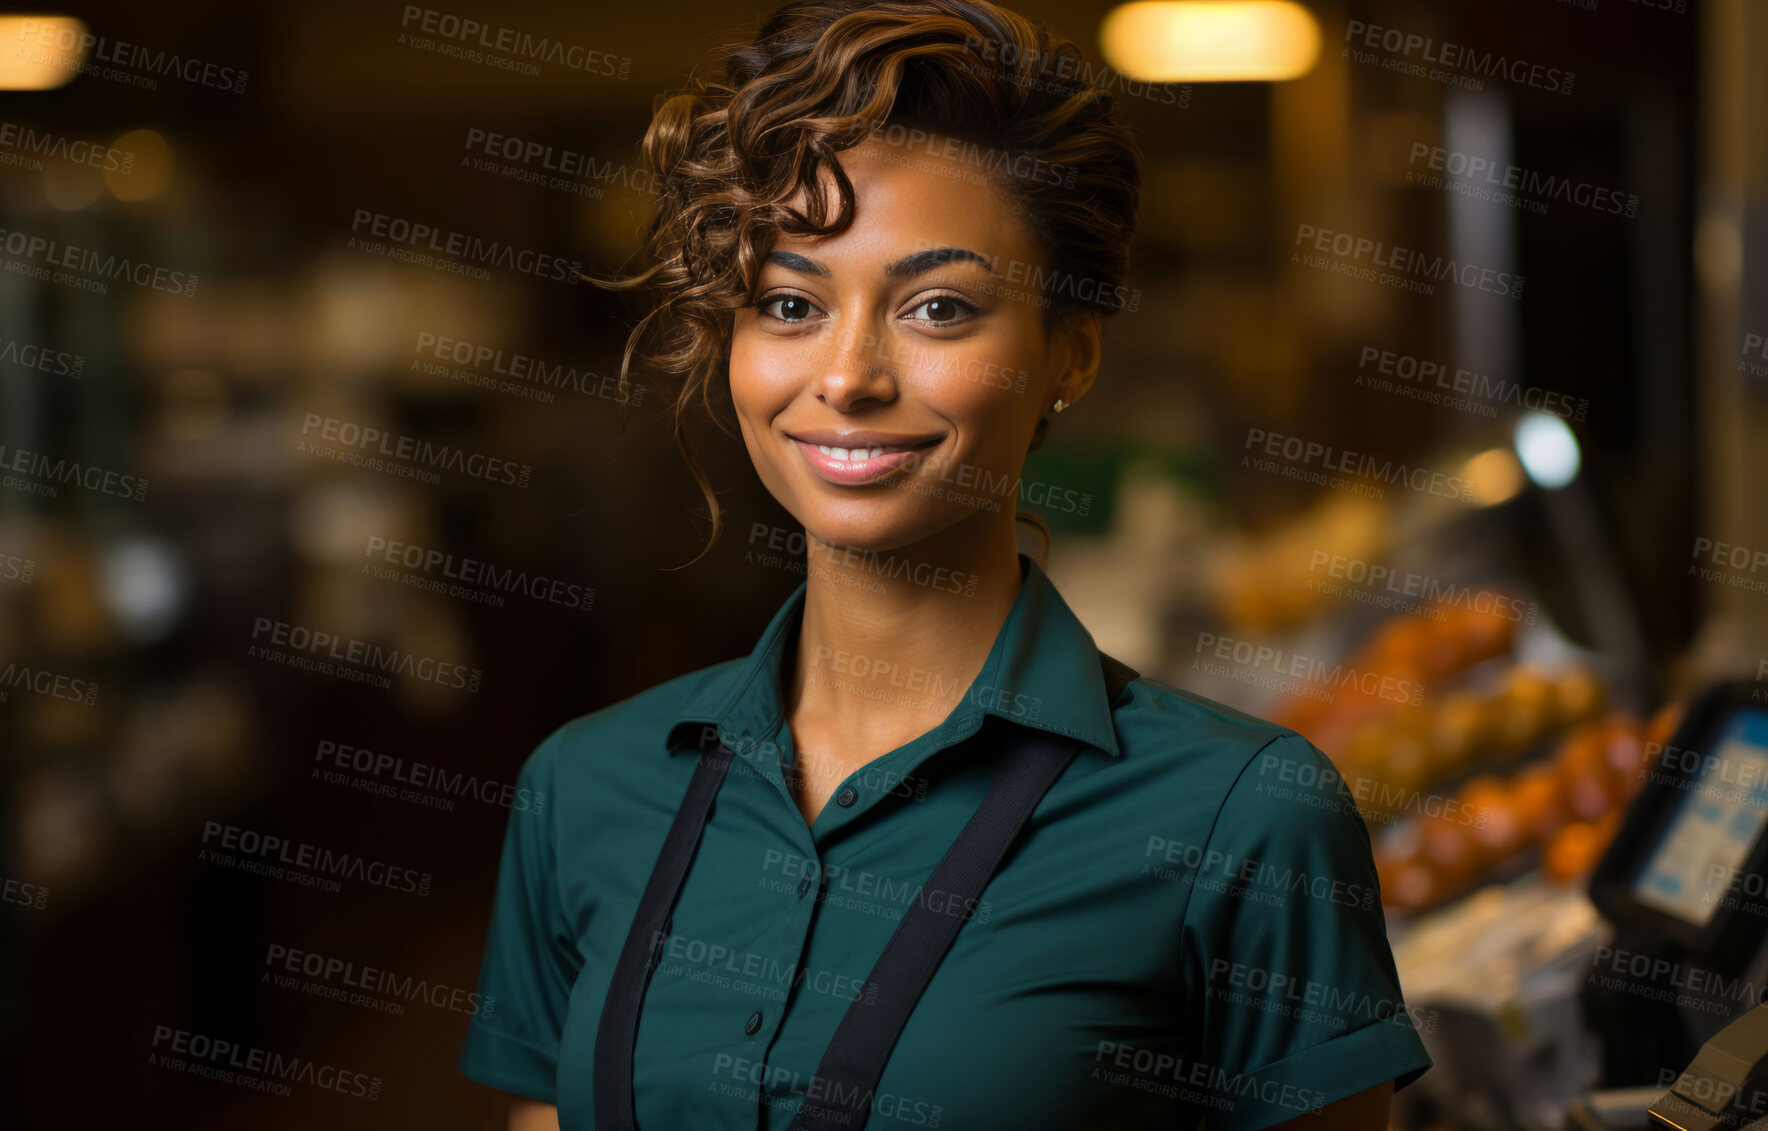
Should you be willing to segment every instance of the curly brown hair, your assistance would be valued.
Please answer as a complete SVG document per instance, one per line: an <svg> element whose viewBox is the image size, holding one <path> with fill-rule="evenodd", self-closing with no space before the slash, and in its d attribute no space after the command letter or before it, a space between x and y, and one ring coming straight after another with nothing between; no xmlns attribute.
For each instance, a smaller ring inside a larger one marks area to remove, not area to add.
<svg viewBox="0 0 1768 1131"><path fill-rule="evenodd" d="M735 312L751 302L761 264L778 233L819 237L839 234L851 225L855 194L834 155L876 136L938 135L1011 158L985 163L989 178L1006 190L1049 265L1036 282L1047 328L1081 310L1119 310L1140 192L1141 155L1110 91L1080 77L1090 73L1077 46L1037 23L986 0L795 0L772 13L749 43L724 46L713 54L718 74L659 98L641 148L658 192L646 227L644 253L652 265L634 276L588 280L608 289L648 288L657 300L628 336L618 379L623 400L628 395L630 363L649 333L658 347L643 355L652 367L681 377L671 405L673 439L709 506L712 529L702 557L719 535L722 511L696 455L686 425L697 410L733 436L712 406L713 392L728 393L728 367ZM819 179L826 165L838 190L839 208L829 217ZM808 214L786 205L803 190ZM1040 422L1030 448L1041 444L1047 420Z"/></svg>

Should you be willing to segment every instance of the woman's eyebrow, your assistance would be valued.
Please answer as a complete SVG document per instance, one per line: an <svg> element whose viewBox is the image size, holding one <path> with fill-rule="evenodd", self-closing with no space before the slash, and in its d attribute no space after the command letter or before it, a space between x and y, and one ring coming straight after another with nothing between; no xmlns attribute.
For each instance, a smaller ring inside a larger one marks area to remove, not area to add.
<svg viewBox="0 0 1768 1131"><path fill-rule="evenodd" d="M977 262L998 278L998 274L984 256L967 249L948 247L921 251L905 257L885 268L887 277L896 278L913 277L949 262L967 260Z"/></svg>
<svg viewBox="0 0 1768 1131"><path fill-rule="evenodd" d="M949 262L969 260L979 263L993 275L1000 277L985 257L968 249L950 247L925 250L911 254L885 267L885 275L891 278L905 278L919 275ZM767 256L765 262L770 262L800 273L826 278L831 274L826 266L807 257L792 252L774 251Z"/></svg>

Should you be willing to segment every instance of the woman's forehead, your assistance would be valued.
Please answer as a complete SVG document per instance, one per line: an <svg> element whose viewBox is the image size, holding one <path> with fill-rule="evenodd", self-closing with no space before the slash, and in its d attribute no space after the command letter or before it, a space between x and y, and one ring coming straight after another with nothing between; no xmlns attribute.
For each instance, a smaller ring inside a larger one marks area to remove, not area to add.
<svg viewBox="0 0 1768 1131"><path fill-rule="evenodd" d="M961 158L949 156L942 147L918 147L911 153L874 137L836 155L853 186L855 200L853 224L842 233L824 238L779 232L771 249L788 250L825 262L890 263L910 254L934 248L971 248L990 262L1031 260L1035 250L1010 191ZM828 216L833 215L839 202L832 171L826 166L818 170ZM802 212L807 198L804 188L785 203Z"/></svg>

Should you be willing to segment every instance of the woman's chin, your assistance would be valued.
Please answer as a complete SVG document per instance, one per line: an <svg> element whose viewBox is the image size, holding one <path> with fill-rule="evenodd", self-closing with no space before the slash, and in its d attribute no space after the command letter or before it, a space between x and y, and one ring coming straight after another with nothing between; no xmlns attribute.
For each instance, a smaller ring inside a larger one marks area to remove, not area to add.
<svg viewBox="0 0 1768 1131"><path fill-rule="evenodd" d="M987 537L982 531L974 528L964 531L957 529L980 518L981 511L938 504L930 507L919 507L854 505L808 515L795 513L808 536L816 541L812 545L813 563L820 543L831 548L826 554L885 555L902 552L919 557L911 548L918 547L925 552L933 541L952 547L967 537Z"/></svg>
<svg viewBox="0 0 1768 1131"><path fill-rule="evenodd" d="M815 541L812 545L811 562L816 565L819 552L826 559L824 564L837 564L842 555L885 555L905 544L907 540L880 536L878 530L844 530L839 527L828 527L808 532Z"/></svg>
<svg viewBox="0 0 1768 1131"><path fill-rule="evenodd" d="M900 517L879 515L871 518L854 515L805 523L806 532L814 541L830 548L825 554L885 555L917 542L933 531L927 529L901 521ZM812 543L812 562L821 546Z"/></svg>

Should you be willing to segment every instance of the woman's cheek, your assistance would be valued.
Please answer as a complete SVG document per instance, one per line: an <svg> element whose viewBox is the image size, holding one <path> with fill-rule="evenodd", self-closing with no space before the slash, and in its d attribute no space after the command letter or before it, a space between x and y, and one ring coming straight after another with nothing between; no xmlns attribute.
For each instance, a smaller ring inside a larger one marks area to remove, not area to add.
<svg viewBox="0 0 1768 1131"><path fill-rule="evenodd" d="M948 415L987 426L980 430L992 438L999 437L1005 451L1022 451L1025 445L1017 443L1020 436L1028 443L1036 415L1028 380L1017 377L1026 371L1018 359L1005 358L1000 354L967 356L945 385L944 398L949 408Z"/></svg>
<svg viewBox="0 0 1768 1131"><path fill-rule="evenodd" d="M801 364L801 352L757 332L738 334L733 340L729 368L731 392L739 412L750 416L759 431L765 432L769 421L790 402Z"/></svg>

